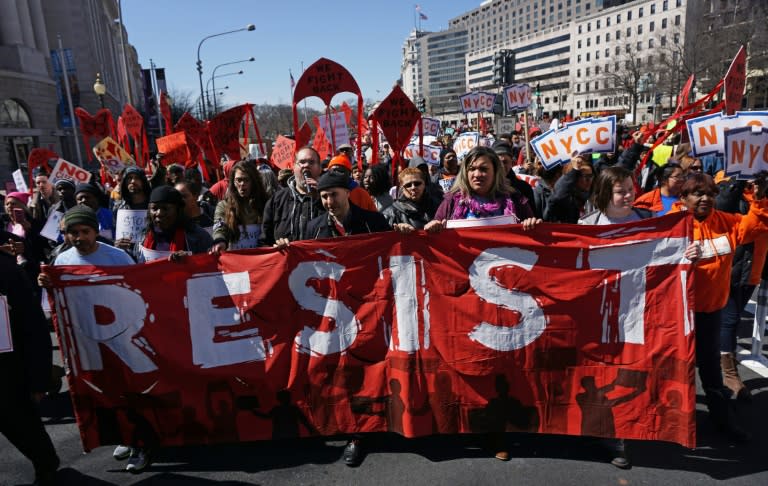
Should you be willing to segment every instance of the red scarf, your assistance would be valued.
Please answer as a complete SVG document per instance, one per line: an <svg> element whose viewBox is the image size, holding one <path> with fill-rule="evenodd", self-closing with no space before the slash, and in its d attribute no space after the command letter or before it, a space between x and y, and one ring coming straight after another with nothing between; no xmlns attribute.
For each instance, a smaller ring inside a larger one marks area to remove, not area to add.
<svg viewBox="0 0 768 486"><path fill-rule="evenodd" d="M181 251L186 251L186 243L185 232L183 228L180 227L176 229L173 240L170 243L170 252ZM154 250L156 246L156 243L154 237L154 231L152 230L147 232L143 245L146 248Z"/></svg>

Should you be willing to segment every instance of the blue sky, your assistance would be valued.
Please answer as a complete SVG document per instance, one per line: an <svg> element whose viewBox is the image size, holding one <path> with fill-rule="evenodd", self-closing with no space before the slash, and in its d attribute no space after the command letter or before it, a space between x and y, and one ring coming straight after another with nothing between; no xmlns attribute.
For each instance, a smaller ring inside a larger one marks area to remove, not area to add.
<svg viewBox="0 0 768 486"><path fill-rule="evenodd" d="M148 69L150 57L158 67L165 67L170 90L192 91L197 96L200 90L196 65L198 42L208 35L241 28L253 22L256 31L235 33L206 40L201 49L205 84L217 64L254 57L256 61L222 67L217 70L216 87L229 86L223 98L227 105L249 102L259 104L290 103L289 68L298 82L303 61L305 68L323 56L344 65L356 79L364 97L376 100L384 98L398 79L403 41L414 27L414 2L398 0L318 1L294 0L123 0L123 15L129 42L136 47L141 65ZM428 19L420 21L422 30L436 31L446 28L448 20L479 5L482 0L426 0L417 2ZM245 74L217 78L221 74L234 72L243 69ZM342 94L333 99L334 103L353 97ZM310 103L314 106L322 103L316 99Z"/></svg>

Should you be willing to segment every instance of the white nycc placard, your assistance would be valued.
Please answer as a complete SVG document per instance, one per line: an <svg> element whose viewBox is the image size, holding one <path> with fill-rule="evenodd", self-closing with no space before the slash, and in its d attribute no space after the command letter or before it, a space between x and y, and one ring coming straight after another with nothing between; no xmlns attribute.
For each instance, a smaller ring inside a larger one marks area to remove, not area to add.
<svg viewBox="0 0 768 486"><path fill-rule="evenodd" d="M531 90L529 84L514 84L504 88L504 98L508 110L517 110L524 109L530 106L531 102Z"/></svg>
<svg viewBox="0 0 768 486"><path fill-rule="evenodd" d="M11 331L9 312L7 300L6 296L0 294L0 353L5 353L13 351L13 345Z"/></svg>
<svg viewBox="0 0 768 486"><path fill-rule="evenodd" d="M424 144L422 158L428 163L434 165L438 165L440 160L440 153L443 147ZM411 159L415 156L419 155L419 144L409 144L404 150L404 157L407 159Z"/></svg>
<svg viewBox="0 0 768 486"><path fill-rule="evenodd" d="M496 99L496 95L494 93L480 92L469 92L459 97L461 108L463 113L470 113L491 112L493 108Z"/></svg>
<svg viewBox="0 0 768 486"><path fill-rule="evenodd" d="M115 238L120 239L126 238L134 242L136 242L143 238L145 232L147 220L147 210L137 210L119 209L117 212Z"/></svg>
<svg viewBox="0 0 768 486"><path fill-rule="evenodd" d="M728 176L734 176L738 179L750 180L759 172L768 170L768 129L756 126L729 129L724 133L725 156L725 171Z"/></svg>
<svg viewBox="0 0 768 486"><path fill-rule="evenodd" d="M551 129L530 141L531 145L544 166L548 169L552 168L559 164L567 164L575 153L597 153L614 152L616 143L616 115L606 117L596 118L588 118L567 124L562 128L555 130Z"/></svg>
<svg viewBox="0 0 768 486"><path fill-rule="evenodd" d="M51 173L49 180L53 183L60 179L69 179L76 183L89 183L91 176L89 172L63 159L59 158Z"/></svg>
<svg viewBox="0 0 768 486"><path fill-rule="evenodd" d="M13 179L16 187L16 191L25 193L28 192L28 188L27 184L25 180L21 169L18 169L12 173Z"/></svg>
<svg viewBox="0 0 768 486"><path fill-rule="evenodd" d="M768 127L768 112L761 111L745 112L738 112L731 116L724 116L720 113L711 114L687 120L686 125L694 155L698 157L705 155L725 155L725 132L734 129L753 126L760 127Z"/></svg>
<svg viewBox="0 0 768 486"><path fill-rule="evenodd" d="M145 261L148 262L164 259L167 260L170 256L172 252L170 251L153 250L142 246L141 249L142 255Z"/></svg>
<svg viewBox="0 0 768 486"><path fill-rule="evenodd" d="M457 137L453 144L453 148L457 155L458 159L463 159L470 150L478 145L479 139L479 132L464 132Z"/></svg>

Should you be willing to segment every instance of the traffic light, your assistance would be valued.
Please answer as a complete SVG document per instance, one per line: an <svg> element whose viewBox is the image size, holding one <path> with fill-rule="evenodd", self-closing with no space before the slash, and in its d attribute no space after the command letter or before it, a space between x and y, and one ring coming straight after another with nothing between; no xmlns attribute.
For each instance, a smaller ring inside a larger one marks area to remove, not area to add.
<svg viewBox="0 0 768 486"><path fill-rule="evenodd" d="M535 96L538 97L541 95L540 86L540 85L538 82L535 87Z"/></svg>
<svg viewBox="0 0 768 486"><path fill-rule="evenodd" d="M422 113L426 113L426 101L423 97L419 99L417 104L418 110Z"/></svg>
<svg viewBox="0 0 768 486"><path fill-rule="evenodd" d="M497 51L493 56L493 74L492 79L494 84L498 86L504 85L505 81L505 70L506 56L509 51L505 50Z"/></svg>
<svg viewBox="0 0 768 486"><path fill-rule="evenodd" d="M504 54L504 85L509 85L514 84L515 72L515 55L514 51L510 50L502 51Z"/></svg>

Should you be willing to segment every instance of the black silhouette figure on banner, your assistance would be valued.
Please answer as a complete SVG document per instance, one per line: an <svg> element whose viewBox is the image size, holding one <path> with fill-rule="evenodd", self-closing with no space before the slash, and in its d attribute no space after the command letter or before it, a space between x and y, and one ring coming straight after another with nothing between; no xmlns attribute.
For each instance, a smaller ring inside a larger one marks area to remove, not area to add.
<svg viewBox="0 0 768 486"><path fill-rule="evenodd" d="M237 442L239 439L236 420L236 412L233 404L235 400L234 395L228 383L223 381L209 383L206 392L206 411L213 425L212 433L215 437L217 441L226 442Z"/></svg>
<svg viewBox="0 0 768 486"><path fill-rule="evenodd" d="M657 411L665 427L659 429L657 439L675 442L679 435L678 431L685 425L686 420L686 414L682 411L683 398L682 394L679 390L673 389L669 389L665 396L666 399L664 404L658 406Z"/></svg>
<svg viewBox="0 0 768 486"><path fill-rule="evenodd" d="M175 435L180 435L185 443L193 444L205 441L209 435L209 430L196 419L196 409L193 407L182 407L182 422Z"/></svg>
<svg viewBox="0 0 768 486"><path fill-rule="evenodd" d="M403 434L403 416L406 411L406 406L400 395L402 388L399 380L393 378L389 380L390 390L390 394L387 403L387 419L388 431Z"/></svg>
<svg viewBox="0 0 768 486"><path fill-rule="evenodd" d="M615 380L609 384L598 388L594 376L584 376L581 380L581 385L585 391L576 395L576 401L581 410L582 417L581 426L581 435L603 437L615 437L615 421L612 408L630 401L644 392L646 388L645 383L646 372L628 372L623 374L621 369ZM615 398L608 398L608 393L615 389L617 384L623 387L634 388L631 392Z"/></svg>
<svg viewBox="0 0 768 486"><path fill-rule="evenodd" d="M496 397L490 399L484 408L471 410L469 414L470 427L473 432L485 432L502 433L507 431L528 432L538 431L539 419L536 407L526 407L517 399L509 395L510 386L505 375L499 374L495 379Z"/></svg>
<svg viewBox="0 0 768 486"><path fill-rule="evenodd" d="M250 411L256 416L272 420L272 439L290 439L300 437L299 424L303 425L310 435L317 435L317 431L302 412L299 407L291 402L291 395L289 390L284 389L276 392L276 397L278 404L266 413L253 409Z"/></svg>

